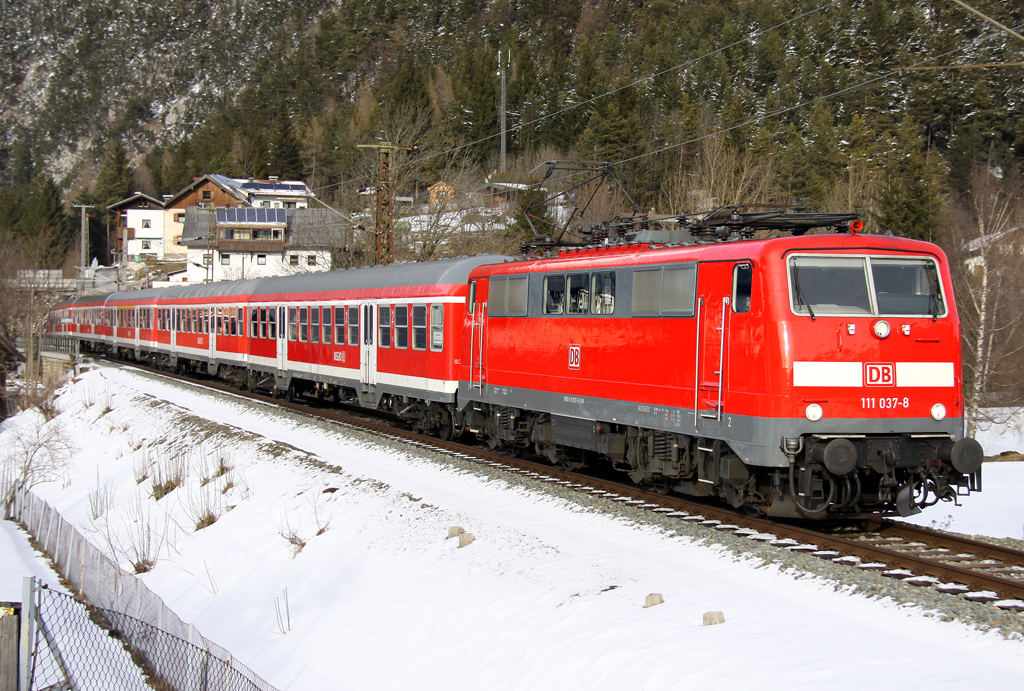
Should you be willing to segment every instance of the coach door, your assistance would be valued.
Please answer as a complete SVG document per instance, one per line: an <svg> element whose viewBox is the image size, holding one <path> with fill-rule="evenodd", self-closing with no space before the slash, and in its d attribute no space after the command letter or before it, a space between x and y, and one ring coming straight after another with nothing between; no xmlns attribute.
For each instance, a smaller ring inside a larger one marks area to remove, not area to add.
<svg viewBox="0 0 1024 691"><path fill-rule="evenodd" d="M210 361L212 363L216 363L217 347L217 327L216 329L217 314L221 308L219 307L204 307L204 328L207 335Z"/></svg>
<svg viewBox="0 0 1024 691"><path fill-rule="evenodd" d="M287 314L286 309L283 305L275 308L271 307L267 310L272 310L276 309L276 333L275 337L276 341L276 366L279 371L285 371L287 363L287 340L288 326L286 318Z"/></svg>
<svg viewBox="0 0 1024 691"><path fill-rule="evenodd" d="M727 381L729 330L731 309L732 277L734 264L730 262L716 263L701 263L698 270L697 312L699 328L696 369L699 385L695 394L696 422L699 427L701 419L721 421L726 394Z"/></svg>
<svg viewBox="0 0 1024 691"><path fill-rule="evenodd" d="M361 336L360 365L360 376L364 391L368 391L370 386L376 385L377 350L374 344L374 313L377 305L367 302L361 302L360 307L362 314L362 319L360 320Z"/></svg>

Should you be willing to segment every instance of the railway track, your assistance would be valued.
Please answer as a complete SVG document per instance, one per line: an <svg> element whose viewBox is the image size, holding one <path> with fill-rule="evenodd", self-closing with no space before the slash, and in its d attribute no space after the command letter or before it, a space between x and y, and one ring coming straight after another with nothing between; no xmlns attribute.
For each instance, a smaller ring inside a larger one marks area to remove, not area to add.
<svg viewBox="0 0 1024 691"><path fill-rule="evenodd" d="M329 408L316 398L298 403L236 388L217 380L195 378L165 372L135 362L129 365L168 378L248 398L445 453L615 501L690 521L790 550L804 552L854 568L877 571L912 584L929 587L976 602L988 602L1004 610L1024 612L1024 551L926 528L881 519L815 527L737 513L728 508L646 490L634 485L567 471L543 461L512 457L458 441L445 441L408 430L365 409L341 405ZM117 364L125 365L122 361L95 358Z"/></svg>

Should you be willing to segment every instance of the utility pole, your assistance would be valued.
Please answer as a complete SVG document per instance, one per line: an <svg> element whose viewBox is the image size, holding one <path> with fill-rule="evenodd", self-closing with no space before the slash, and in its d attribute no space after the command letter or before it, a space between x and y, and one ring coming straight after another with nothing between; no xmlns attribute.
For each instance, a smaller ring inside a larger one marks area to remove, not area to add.
<svg viewBox="0 0 1024 691"><path fill-rule="evenodd" d="M81 209L80 249L79 286L79 294L80 298L84 294L86 278L87 274L88 242L86 209L95 208L93 205L76 204L72 207Z"/></svg>
<svg viewBox="0 0 1024 691"><path fill-rule="evenodd" d="M393 240L393 206L394 182L392 164L392 153L399 150L406 151L418 151L418 146L407 147L395 145L389 142L382 142L378 144L357 145L357 148L376 149L378 153L377 184L376 191L376 235L375 264L382 265L390 264L392 260Z"/></svg>
<svg viewBox="0 0 1024 691"><path fill-rule="evenodd" d="M500 169L501 173L505 173L507 169L507 158L506 137L507 133L506 124L506 81L507 71L506 67L502 62L502 53L499 49L498 56L498 74L501 80L500 121ZM510 61L510 53L506 55L506 62Z"/></svg>

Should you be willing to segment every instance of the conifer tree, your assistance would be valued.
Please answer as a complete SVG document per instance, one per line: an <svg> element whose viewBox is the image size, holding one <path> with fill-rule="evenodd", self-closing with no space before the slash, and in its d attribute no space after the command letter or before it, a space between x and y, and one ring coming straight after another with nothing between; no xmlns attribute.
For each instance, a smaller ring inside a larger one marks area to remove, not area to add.
<svg viewBox="0 0 1024 691"><path fill-rule="evenodd" d="M304 175L299 145L292 128L287 113L282 110L275 121L271 149L271 160L270 171L283 179L296 180L302 179Z"/></svg>
<svg viewBox="0 0 1024 691"><path fill-rule="evenodd" d="M95 186L95 195L103 209L130 196L135 189L134 172L128 161L127 154L121 143L116 140L111 140L108 146L107 152L98 174Z"/></svg>
<svg viewBox="0 0 1024 691"><path fill-rule="evenodd" d="M915 123L910 118L904 118L891 149L889 162L886 166L886 186L881 193L878 202L879 210L876 215L881 231L892 230L896 235L925 240L933 240L940 215L941 200L933 172L928 165L922 149L922 142Z"/></svg>

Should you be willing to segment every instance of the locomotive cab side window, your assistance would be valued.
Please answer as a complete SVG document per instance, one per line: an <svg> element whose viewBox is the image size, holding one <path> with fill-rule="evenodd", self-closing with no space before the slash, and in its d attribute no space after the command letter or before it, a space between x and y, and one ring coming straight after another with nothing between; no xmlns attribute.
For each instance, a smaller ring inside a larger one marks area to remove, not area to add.
<svg viewBox="0 0 1024 691"><path fill-rule="evenodd" d="M615 305L615 276L614 272L598 272L593 274L591 281L591 292L592 298L591 312L594 314L613 314Z"/></svg>
<svg viewBox="0 0 1024 691"><path fill-rule="evenodd" d="M570 314L587 314L589 311L589 295L588 276L585 274L575 274L568 277L568 297L567 312Z"/></svg>
<svg viewBox="0 0 1024 691"><path fill-rule="evenodd" d="M565 276L547 276L544 280L544 301L543 314L562 314L564 310L565 286Z"/></svg>
<svg viewBox="0 0 1024 691"><path fill-rule="evenodd" d="M733 313L746 313L750 311L752 296L752 266L749 262L735 265L733 273L732 308Z"/></svg>

